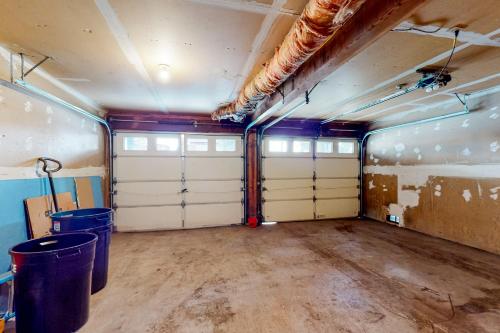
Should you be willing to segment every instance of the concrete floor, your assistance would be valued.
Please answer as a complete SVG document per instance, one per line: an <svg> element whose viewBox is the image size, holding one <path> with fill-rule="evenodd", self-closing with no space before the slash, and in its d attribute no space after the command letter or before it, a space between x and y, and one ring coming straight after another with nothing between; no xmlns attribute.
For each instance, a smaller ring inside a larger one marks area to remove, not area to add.
<svg viewBox="0 0 500 333"><path fill-rule="evenodd" d="M467 247L388 225L370 221L336 220L338 221L285 223L253 229L243 227L231 227L163 232L115 234L112 241L109 286L92 297L91 318L81 332L368 332L496 332L500 332L500 257Z"/></svg>

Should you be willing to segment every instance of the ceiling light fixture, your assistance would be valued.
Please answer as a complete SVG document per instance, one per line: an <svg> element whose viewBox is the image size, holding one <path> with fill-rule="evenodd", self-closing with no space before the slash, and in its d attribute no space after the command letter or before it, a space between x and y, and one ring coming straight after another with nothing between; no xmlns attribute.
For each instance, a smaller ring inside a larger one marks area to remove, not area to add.
<svg viewBox="0 0 500 333"><path fill-rule="evenodd" d="M171 77L171 70L169 65L165 64L159 64L159 68L157 76L159 81L163 83L170 81Z"/></svg>

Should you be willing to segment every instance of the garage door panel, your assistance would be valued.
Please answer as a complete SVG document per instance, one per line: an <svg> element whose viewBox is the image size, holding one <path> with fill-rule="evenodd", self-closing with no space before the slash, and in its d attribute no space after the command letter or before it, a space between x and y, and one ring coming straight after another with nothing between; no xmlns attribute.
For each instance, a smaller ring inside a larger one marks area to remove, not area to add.
<svg viewBox="0 0 500 333"><path fill-rule="evenodd" d="M312 200L295 200L293 201L265 201L264 214L266 221L274 221L283 222L288 221L307 220L311 220L315 218L313 213L314 209L314 204Z"/></svg>
<svg viewBox="0 0 500 333"><path fill-rule="evenodd" d="M135 156L133 157L118 157L115 162L116 168L115 173L117 176L118 180L133 180L137 181L144 180L181 180L182 168L181 159L177 157L141 157Z"/></svg>
<svg viewBox="0 0 500 333"><path fill-rule="evenodd" d="M214 204L206 205L202 204L198 205L194 204L188 204L185 208L185 228L193 228L217 226L235 224L240 224L243 208L241 203L233 203L231 204Z"/></svg>
<svg viewBox="0 0 500 333"><path fill-rule="evenodd" d="M316 179L316 197L319 198L349 197L357 197L359 192L358 185L358 179Z"/></svg>
<svg viewBox="0 0 500 333"><path fill-rule="evenodd" d="M221 179L241 179L242 175L242 159L239 157L202 158L198 157L186 157L185 176L187 180Z"/></svg>
<svg viewBox="0 0 500 333"><path fill-rule="evenodd" d="M263 192L264 199L305 199L307 198L312 200L314 194L313 187L314 183L313 183L312 179L305 179L303 180L270 180L266 181L264 185L265 189Z"/></svg>
<svg viewBox="0 0 500 333"><path fill-rule="evenodd" d="M123 208L118 208L116 211L116 217L115 224L118 231L139 231L158 230L177 229L182 228L182 206L177 206L145 207Z"/></svg>
<svg viewBox="0 0 500 333"><path fill-rule="evenodd" d="M187 204L194 203L221 202L241 202L243 196L242 187L242 183L239 181L187 181L186 184L187 191L185 194L185 199Z"/></svg>
<svg viewBox="0 0 500 333"><path fill-rule="evenodd" d="M115 196L115 202L118 206L123 205L148 205L171 204L180 204L182 200L181 189L181 182L132 182L130 183L117 183L116 188L117 193Z"/></svg>
<svg viewBox="0 0 500 333"><path fill-rule="evenodd" d="M344 199L324 200L320 200L322 199L316 201L316 218L321 219L335 218L339 218L356 217L358 214L359 206L359 202L357 198L353 199Z"/></svg>
<svg viewBox="0 0 500 333"><path fill-rule="evenodd" d="M347 177L358 177L359 173L359 161L356 159L352 159L340 158L336 159L330 158L317 158L316 161L316 177L330 177L334 178Z"/></svg>
<svg viewBox="0 0 500 333"><path fill-rule="evenodd" d="M281 158L265 158L263 161L263 176L267 179L299 178L313 178L314 163L312 158L291 158L283 157Z"/></svg>

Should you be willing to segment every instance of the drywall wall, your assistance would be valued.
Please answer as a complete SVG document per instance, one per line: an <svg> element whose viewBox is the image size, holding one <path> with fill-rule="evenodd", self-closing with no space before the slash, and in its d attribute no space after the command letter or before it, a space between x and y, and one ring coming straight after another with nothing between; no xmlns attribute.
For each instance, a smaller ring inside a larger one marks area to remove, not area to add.
<svg viewBox="0 0 500 333"><path fill-rule="evenodd" d="M0 86L0 241L0 273L8 269L10 262L7 249L27 238L23 199L49 194L50 188L45 177L36 166L36 159L41 156L51 157L61 161L64 168L56 174L57 178L55 184L57 192L71 192L76 201L74 177L90 176L97 207L103 206L102 191L102 178L105 174L104 161L104 133L100 125L78 114L42 100L29 96L7 87Z"/></svg>
<svg viewBox="0 0 500 333"><path fill-rule="evenodd" d="M369 217L383 221L388 213L401 217L400 225L404 227L492 252L500 254L500 93L493 89L482 93L470 96L467 102L472 112L467 115L422 125L402 128L388 131L371 136L367 143L364 172L365 212ZM460 110L443 110L443 113L452 112Z"/></svg>

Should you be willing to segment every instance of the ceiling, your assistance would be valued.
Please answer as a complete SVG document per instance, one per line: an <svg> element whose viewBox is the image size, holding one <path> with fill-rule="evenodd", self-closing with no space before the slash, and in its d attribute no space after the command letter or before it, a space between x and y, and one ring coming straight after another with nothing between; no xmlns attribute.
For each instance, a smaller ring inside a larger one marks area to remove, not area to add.
<svg viewBox="0 0 500 333"><path fill-rule="evenodd" d="M44 1L16 0L5 0L0 2L0 51L0 74L3 79L9 78L8 50L25 53L32 63L36 63L45 55L53 57L40 67L53 78L51 84L34 72L26 80L90 109L109 108L194 112L212 112L220 104L232 100L249 75L259 70L262 64L270 57L302 10L307 0L260 0L256 1L238 0L111 0L79 1L56 0ZM172 78L165 83L158 80L159 64L167 64ZM95 103L83 103L70 92L72 88ZM54 86L54 79L57 85L69 86L69 93Z"/></svg>
<svg viewBox="0 0 500 333"><path fill-rule="evenodd" d="M310 95L311 103L297 110L292 116L296 118L317 118L324 119L335 117L339 120L376 122L386 125L390 123L406 121L442 113L444 108L458 109L462 107L453 93L469 93L500 85L500 8L497 0L484 0L479 4L472 0L435 0L430 2L393 30L403 30L408 27L417 25L423 31L433 31L442 26L440 31L433 34L410 31L390 31L377 41L320 82ZM420 90L356 113L351 112L373 101L398 91L398 85L409 87L417 82L422 76L415 71L420 68L430 66L440 70L448 59L453 43L453 27L461 27L456 49L448 68L452 78L451 82L445 87L430 93ZM301 97L275 115L283 114L301 101Z"/></svg>
<svg viewBox="0 0 500 333"><path fill-rule="evenodd" d="M8 50L26 53L33 64L47 55L53 57L28 77L28 81L89 110L99 111L108 108L211 113L221 104L232 100L244 84L271 56L308 0L143 0L48 1L2 0L0 6L0 78L9 78ZM399 26L400 30L415 25L426 31L442 28L433 34L412 31L391 31L320 82L311 94L311 103L294 113L293 118L324 119L334 116L341 120L387 123L416 118L435 112L428 105L460 107L454 94L476 91L500 84L500 7L497 0L484 0L479 3L474 0L431 0ZM447 86L431 93L417 91L358 113L350 113L364 104L396 91L398 85L411 86L421 77L414 70L429 65L439 68L445 64L452 47L453 27L461 27L457 48L449 65L452 80ZM159 64L167 64L172 78L164 84L158 78Z"/></svg>

